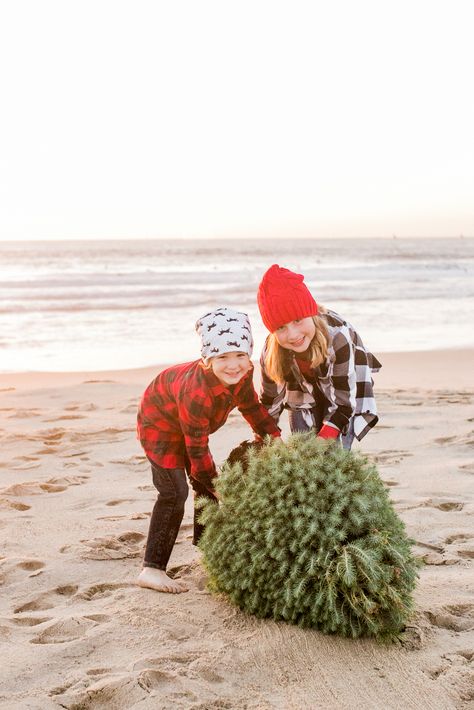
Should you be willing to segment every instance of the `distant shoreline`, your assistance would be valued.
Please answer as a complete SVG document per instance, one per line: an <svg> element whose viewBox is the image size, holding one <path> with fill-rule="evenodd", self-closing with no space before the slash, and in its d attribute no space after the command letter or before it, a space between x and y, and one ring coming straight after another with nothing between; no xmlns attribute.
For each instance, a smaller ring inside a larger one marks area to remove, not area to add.
<svg viewBox="0 0 474 710"><path fill-rule="evenodd" d="M321 237L311 236L300 236L296 237L286 236L277 236L269 234L252 237L245 236L241 237L234 236L222 237L204 237L200 236L190 237L178 237L174 236L164 237L117 237L113 236L96 238L92 237L79 238L75 237L47 238L42 237L25 239L5 239L0 237L0 246L5 245L52 243L108 243L112 242L121 243L131 242L135 243L160 242L173 242L177 241L181 243L192 242L201 242L224 243L237 240L247 243L256 243L260 240L293 241L333 242L351 240L358 240L365 241L381 239L385 241L413 241L434 239L439 240L474 240L474 235L417 235L413 236L385 235L363 236L351 235L334 237L328 236Z"/></svg>

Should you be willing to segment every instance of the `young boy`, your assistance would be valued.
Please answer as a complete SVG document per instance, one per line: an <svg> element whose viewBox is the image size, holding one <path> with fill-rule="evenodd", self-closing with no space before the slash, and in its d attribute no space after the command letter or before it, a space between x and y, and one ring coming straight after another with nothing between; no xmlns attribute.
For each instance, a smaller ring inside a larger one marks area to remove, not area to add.
<svg viewBox="0 0 474 710"><path fill-rule="evenodd" d="M230 412L237 407L257 435L280 437L280 431L274 420L260 403L253 386L253 366L250 359L254 347L248 314L222 307L201 317L195 325L201 340L201 359L171 367L160 373L147 388L142 398L138 414L138 436L151 464L153 482L159 493L151 517L143 568L137 580L137 585L163 592L178 593L187 591L186 586L166 575L166 569L184 514L184 507L188 494L187 474L196 496L204 496L215 499L214 482L217 472L208 444L209 435L224 425ZM194 511L194 544L198 543L202 528Z"/></svg>

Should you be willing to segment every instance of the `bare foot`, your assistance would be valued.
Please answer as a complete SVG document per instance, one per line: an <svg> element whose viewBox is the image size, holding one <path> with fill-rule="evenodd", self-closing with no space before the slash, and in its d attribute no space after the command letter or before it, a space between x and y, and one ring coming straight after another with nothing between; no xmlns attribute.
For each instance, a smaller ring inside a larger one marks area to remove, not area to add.
<svg viewBox="0 0 474 710"><path fill-rule="evenodd" d="M157 591L176 594L189 591L187 586L169 577L165 571L150 567L144 567L137 579L136 584L141 587L153 589Z"/></svg>

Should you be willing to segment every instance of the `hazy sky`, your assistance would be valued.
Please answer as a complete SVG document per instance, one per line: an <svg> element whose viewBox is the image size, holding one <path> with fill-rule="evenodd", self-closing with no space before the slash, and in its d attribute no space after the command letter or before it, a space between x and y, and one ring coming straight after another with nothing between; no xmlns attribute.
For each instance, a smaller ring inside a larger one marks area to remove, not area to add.
<svg viewBox="0 0 474 710"><path fill-rule="evenodd" d="M147 2L111 0L7 0L0 5L0 84L2 103L0 118L0 239L49 238L355 236L443 236L474 235L474 45L472 37L474 6L471 0L309 2L173 0Z"/></svg>

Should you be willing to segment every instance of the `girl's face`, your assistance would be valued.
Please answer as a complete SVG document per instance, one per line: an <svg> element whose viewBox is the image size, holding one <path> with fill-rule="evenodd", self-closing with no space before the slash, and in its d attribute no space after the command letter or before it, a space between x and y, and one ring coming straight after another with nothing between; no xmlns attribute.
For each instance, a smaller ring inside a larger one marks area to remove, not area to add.
<svg viewBox="0 0 474 710"><path fill-rule="evenodd" d="M240 381L251 368L251 362L249 357L246 353L238 352L229 352L211 358L210 362L210 366L212 370L221 383L225 385L235 385Z"/></svg>
<svg viewBox="0 0 474 710"><path fill-rule="evenodd" d="M312 317L310 316L305 318L289 322L277 329L274 334L280 346L298 353L302 353L307 350L316 332L316 328Z"/></svg>

